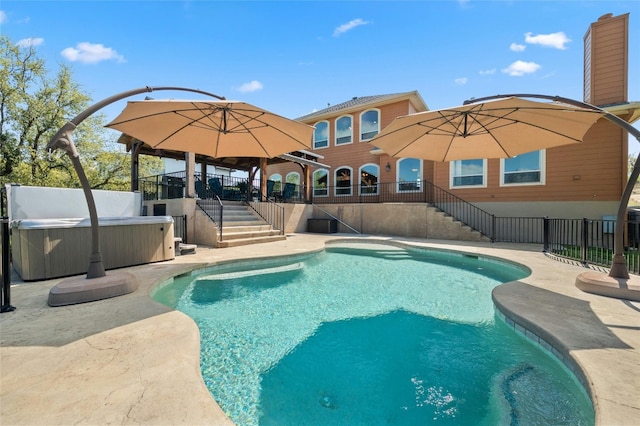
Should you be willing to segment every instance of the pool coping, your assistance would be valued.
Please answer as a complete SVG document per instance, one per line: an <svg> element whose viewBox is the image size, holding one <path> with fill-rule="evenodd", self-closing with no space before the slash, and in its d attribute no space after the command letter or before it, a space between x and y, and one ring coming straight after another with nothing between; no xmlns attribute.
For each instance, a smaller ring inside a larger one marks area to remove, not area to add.
<svg viewBox="0 0 640 426"><path fill-rule="evenodd" d="M153 289L171 276L234 259L254 259L322 250L327 241L354 240L352 235L291 234L283 241L240 248L213 249L199 246L196 254L179 256L174 260L124 269L137 277L139 288L131 294L97 302L53 308L46 306L47 292L61 280L22 283L17 276L12 287L12 304L18 308L15 312L0 314L1 416L2 424L136 423L151 424L232 424L207 391L199 371L199 336L197 328L191 319L152 300L150 294ZM403 244L449 250L499 258L526 265L533 272L527 278L498 286L492 296L497 309L526 335L545 346L573 370L592 396L597 424L632 425L640 415L638 392L640 386L640 303L623 301L582 292L574 286L575 277L586 270L582 266L549 258L538 245L479 243L404 238L361 236L358 241ZM562 309L554 309L548 304L555 299L563 302ZM190 398L181 397L186 389Z"/></svg>

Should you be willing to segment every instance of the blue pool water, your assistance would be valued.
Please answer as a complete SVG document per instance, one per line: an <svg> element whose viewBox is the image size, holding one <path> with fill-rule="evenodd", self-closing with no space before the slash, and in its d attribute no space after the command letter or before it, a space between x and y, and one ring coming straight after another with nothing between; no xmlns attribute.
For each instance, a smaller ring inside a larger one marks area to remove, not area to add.
<svg viewBox="0 0 640 426"><path fill-rule="evenodd" d="M182 311L197 321L201 334L201 369L206 385L223 410L239 425L375 425L379 424L524 425L593 425L594 419L591 403L575 378L558 361L496 319L490 293L496 285L528 276L528 269L493 259L432 250L373 245L329 248L318 254L224 265L176 278L153 294L155 299Z"/></svg>

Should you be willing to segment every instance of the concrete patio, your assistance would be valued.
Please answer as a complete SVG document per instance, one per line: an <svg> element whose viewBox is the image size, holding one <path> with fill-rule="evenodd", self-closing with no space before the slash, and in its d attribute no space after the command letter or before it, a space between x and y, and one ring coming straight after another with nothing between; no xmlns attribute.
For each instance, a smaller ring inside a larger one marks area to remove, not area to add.
<svg viewBox="0 0 640 426"><path fill-rule="evenodd" d="M48 291L61 280L22 282L14 273L10 301L18 310L0 315L1 423L5 425L140 424L166 425L171 424L232 424L210 395L200 375L198 329L190 318L152 300L148 294L154 286L171 276L207 265L240 258L257 258L321 250L327 241L354 237L348 234L289 234L286 240L258 245L220 249L198 247L195 254L178 256L175 260L127 268L138 279L139 289L127 295L90 303L52 308L47 305ZM494 292L494 302L519 331L527 333L572 366L578 366L577 375L587 386L596 410L596 423L600 425L637 425L640 421L640 304L584 293L575 287L575 277L586 269L570 262L552 259L540 251L542 247L516 244L462 243L449 241L380 237L359 237L371 241L392 241L500 257L525 264L533 273L523 280L500 286Z"/></svg>

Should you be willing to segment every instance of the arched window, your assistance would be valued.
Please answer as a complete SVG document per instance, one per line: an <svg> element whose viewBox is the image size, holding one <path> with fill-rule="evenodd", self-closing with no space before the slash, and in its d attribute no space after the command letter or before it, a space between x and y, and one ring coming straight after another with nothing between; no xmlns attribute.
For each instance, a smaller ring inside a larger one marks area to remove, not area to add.
<svg viewBox="0 0 640 426"><path fill-rule="evenodd" d="M328 183L329 185L328 176L328 171L325 169L318 169L313 174L313 191L314 196L328 196Z"/></svg>
<svg viewBox="0 0 640 426"><path fill-rule="evenodd" d="M314 149L323 148L328 147L329 125L328 121L319 121L314 126L315 130L314 131L314 138L313 143Z"/></svg>
<svg viewBox="0 0 640 426"><path fill-rule="evenodd" d="M378 182L380 173L378 165L374 164L366 164L361 167L359 171L360 179L360 184L359 188L361 195L374 195L378 194Z"/></svg>
<svg viewBox="0 0 640 426"><path fill-rule="evenodd" d="M339 145L352 143L353 137L352 120L352 116L343 116L338 118L335 122L335 145Z"/></svg>
<svg viewBox="0 0 640 426"><path fill-rule="evenodd" d="M421 187L422 171L422 164L421 160L413 158L406 158L397 161L397 191L399 192L420 191Z"/></svg>
<svg viewBox="0 0 640 426"><path fill-rule="evenodd" d="M380 114L379 110L375 109L371 109L366 111L361 114L360 119L360 141L365 141L371 139L379 133L380 129Z"/></svg>
<svg viewBox="0 0 640 426"><path fill-rule="evenodd" d="M348 167L343 167L338 168L335 172L335 195L351 195L352 191L351 189L352 181L352 169Z"/></svg>
<svg viewBox="0 0 640 426"><path fill-rule="evenodd" d="M273 191L276 192L281 192L282 188L282 176L279 174L274 174L270 175L269 180L274 181L275 183L273 187Z"/></svg>

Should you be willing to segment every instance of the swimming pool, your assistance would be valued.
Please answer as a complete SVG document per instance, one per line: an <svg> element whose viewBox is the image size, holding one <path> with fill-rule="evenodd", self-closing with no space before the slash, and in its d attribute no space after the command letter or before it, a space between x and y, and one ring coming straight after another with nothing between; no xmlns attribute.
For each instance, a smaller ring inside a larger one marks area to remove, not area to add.
<svg viewBox="0 0 640 426"><path fill-rule="evenodd" d="M525 277L529 270L514 264L490 258L427 249L370 245L330 246L322 253L223 265L177 277L157 290L153 298L188 314L197 322L201 333L201 370L207 387L225 412L239 425L270 424L415 424L433 422L448 424L593 424L593 409L583 389L562 364L496 319L490 293L497 284Z"/></svg>

